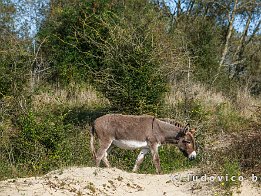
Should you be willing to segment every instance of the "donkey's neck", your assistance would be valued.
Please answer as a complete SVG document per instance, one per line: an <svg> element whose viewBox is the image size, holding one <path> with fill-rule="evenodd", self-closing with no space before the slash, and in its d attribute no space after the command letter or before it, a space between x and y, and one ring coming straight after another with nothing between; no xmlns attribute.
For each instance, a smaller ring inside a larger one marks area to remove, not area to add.
<svg viewBox="0 0 261 196"><path fill-rule="evenodd" d="M159 121L159 130L162 136L162 140L164 140L160 142L165 143L175 143L179 142L177 140L178 133L182 130L182 127L179 127L169 123L163 121Z"/></svg>

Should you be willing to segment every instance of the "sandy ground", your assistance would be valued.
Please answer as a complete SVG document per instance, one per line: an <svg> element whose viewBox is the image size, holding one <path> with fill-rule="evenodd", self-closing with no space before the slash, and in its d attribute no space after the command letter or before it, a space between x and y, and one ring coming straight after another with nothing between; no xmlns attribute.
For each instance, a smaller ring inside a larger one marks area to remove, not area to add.
<svg viewBox="0 0 261 196"><path fill-rule="evenodd" d="M65 195L115 195L124 196L135 195L139 196L143 195L156 196L164 195L169 196L178 195L176 196L199 195L220 195L220 192L214 189L214 185L210 182L193 181L188 179L188 176L196 175L196 171L191 171L177 172L174 174L154 175L130 173L114 168L109 169L105 168L96 168L86 167L82 168L76 167L51 172L44 176L27 178L11 179L4 181L0 181L0 195L4 196L8 195L12 196L19 195L30 195L39 196L58 195L56 196ZM256 187L253 187L248 181L244 181L240 189L235 190L235 195L254 196L261 196L261 190Z"/></svg>

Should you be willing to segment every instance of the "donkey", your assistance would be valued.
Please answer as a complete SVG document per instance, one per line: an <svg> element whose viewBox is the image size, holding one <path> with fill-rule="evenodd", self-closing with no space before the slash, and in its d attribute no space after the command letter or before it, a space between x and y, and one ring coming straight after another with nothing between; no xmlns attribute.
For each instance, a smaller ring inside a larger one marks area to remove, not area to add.
<svg viewBox="0 0 261 196"><path fill-rule="evenodd" d="M107 158L107 156L113 145L123 149L134 149L139 148L141 149L132 172L136 172L143 161L146 154L150 151L152 155L154 164L156 168L157 173L161 173L160 161L158 151L158 147L162 144L167 143L176 144L183 154L191 160L196 159L196 145L194 137L195 129L189 130L189 124L184 127L177 123L172 124L158 119L152 116L146 115L137 116L135 115L107 114L96 119L92 125L91 134L91 139L90 141L92 153L96 161L96 165L98 168L102 159L106 167L110 167L110 164ZM96 155L94 145L94 136L95 132L99 140L100 146Z"/></svg>

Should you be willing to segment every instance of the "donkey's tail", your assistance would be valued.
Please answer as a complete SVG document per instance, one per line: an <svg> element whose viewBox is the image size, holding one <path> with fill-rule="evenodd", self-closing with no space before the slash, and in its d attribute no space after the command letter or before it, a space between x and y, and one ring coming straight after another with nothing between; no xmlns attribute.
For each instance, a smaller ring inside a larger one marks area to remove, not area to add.
<svg viewBox="0 0 261 196"><path fill-rule="evenodd" d="M94 126L93 124L90 131L91 138L90 139L90 147L92 154L93 158L96 159L96 154L94 144L94 135L95 131Z"/></svg>

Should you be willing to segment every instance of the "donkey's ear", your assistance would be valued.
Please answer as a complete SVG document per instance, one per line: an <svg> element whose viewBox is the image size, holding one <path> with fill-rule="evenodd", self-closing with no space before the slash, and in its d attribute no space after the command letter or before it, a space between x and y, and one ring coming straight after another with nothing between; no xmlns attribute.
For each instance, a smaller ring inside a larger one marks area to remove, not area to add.
<svg viewBox="0 0 261 196"><path fill-rule="evenodd" d="M189 131L189 127L190 127L189 123L184 127L183 132L185 134Z"/></svg>
<svg viewBox="0 0 261 196"><path fill-rule="evenodd" d="M195 134L197 130L195 129L197 128L193 128L189 131L191 134Z"/></svg>
<svg viewBox="0 0 261 196"><path fill-rule="evenodd" d="M187 133L189 130L189 124L187 124L183 129L179 131L176 137L176 139L179 139L180 137L184 137Z"/></svg>

